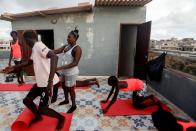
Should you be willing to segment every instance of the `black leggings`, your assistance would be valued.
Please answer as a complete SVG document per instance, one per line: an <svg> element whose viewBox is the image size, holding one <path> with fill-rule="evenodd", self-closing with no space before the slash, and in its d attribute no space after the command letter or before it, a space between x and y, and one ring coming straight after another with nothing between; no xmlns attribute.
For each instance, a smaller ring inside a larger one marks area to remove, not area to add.
<svg viewBox="0 0 196 131"><path fill-rule="evenodd" d="M134 108L138 109L142 109L155 105L159 104L155 101L155 100L153 95L147 96L148 97L139 96L138 97L137 92L133 92L132 103L133 101L132 105L133 103Z"/></svg>
<svg viewBox="0 0 196 131"><path fill-rule="evenodd" d="M16 72L17 80L19 84L24 83L23 77L23 73L21 69L17 69ZM22 61L20 61L14 60L15 65L18 65L22 63Z"/></svg>
<svg viewBox="0 0 196 131"><path fill-rule="evenodd" d="M34 117L39 117L42 115L40 114L45 114L45 115L59 119L61 119L63 116L58 113L54 110L49 108L48 105L49 98L47 94L46 93L46 87L37 87L37 84L35 84L32 89L31 89L27 95L23 100L24 105L36 116ZM37 108L34 102L32 101L38 96L40 96L41 97L38 109ZM55 87L59 85L57 84L55 85L53 86Z"/></svg>

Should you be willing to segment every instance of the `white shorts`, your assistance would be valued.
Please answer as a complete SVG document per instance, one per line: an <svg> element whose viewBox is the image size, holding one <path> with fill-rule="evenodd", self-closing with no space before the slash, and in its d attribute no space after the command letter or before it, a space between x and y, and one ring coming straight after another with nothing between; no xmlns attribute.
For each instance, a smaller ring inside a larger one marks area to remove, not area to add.
<svg viewBox="0 0 196 131"><path fill-rule="evenodd" d="M68 87L72 87L76 85L76 82L78 75L72 75L66 76L65 74L65 86Z"/></svg>

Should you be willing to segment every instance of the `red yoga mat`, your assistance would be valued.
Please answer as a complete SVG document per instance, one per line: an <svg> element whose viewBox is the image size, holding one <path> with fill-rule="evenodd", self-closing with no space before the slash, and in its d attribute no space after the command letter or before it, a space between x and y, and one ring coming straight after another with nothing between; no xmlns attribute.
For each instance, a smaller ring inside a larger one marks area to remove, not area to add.
<svg viewBox="0 0 196 131"><path fill-rule="evenodd" d="M24 84L20 85L16 84L0 84L0 91L28 91L32 88L33 84Z"/></svg>
<svg viewBox="0 0 196 131"><path fill-rule="evenodd" d="M141 80L133 78L130 79L120 80L123 81L127 82L128 86L127 88L120 88L121 91L129 91L142 90L144 87L144 82Z"/></svg>
<svg viewBox="0 0 196 131"><path fill-rule="evenodd" d="M109 109L104 115L107 116L119 116L134 115L150 115L155 111L157 111L158 107L156 106L146 107L148 108L142 109L135 109L132 105L132 100L130 99L128 100L117 100ZM101 103L102 110L103 109L107 108L106 107L109 103L109 102L107 103ZM163 108L166 110L170 111L170 109L165 105L163 105Z"/></svg>
<svg viewBox="0 0 196 131"><path fill-rule="evenodd" d="M57 123L57 119L46 116L42 116L43 119L42 120L37 122L38 123L34 123L31 127L28 127L29 124L34 117L34 115L26 108L22 113L16 120L12 125L11 128L12 131L55 131L55 130ZM69 131L69 129L70 127L73 114L69 114L61 113L65 118L66 119L65 122L64 127L60 130L63 131Z"/></svg>

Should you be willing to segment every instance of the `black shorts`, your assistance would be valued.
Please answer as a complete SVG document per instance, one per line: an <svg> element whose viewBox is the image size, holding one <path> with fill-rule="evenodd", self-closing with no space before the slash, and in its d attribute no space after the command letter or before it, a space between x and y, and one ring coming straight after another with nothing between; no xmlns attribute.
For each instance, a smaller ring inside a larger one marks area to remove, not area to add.
<svg viewBox="0 0 196 131"><path fill-rule="evenodd" d="M18 65L22 63L22 61L20 61L14 60L15 65Z"/></svg>
<svg viewBox="0 0 196 131"><path fill-rule="evenodd" d="M27 95L27 98L31 99L33 101L36 97L40 96L41 97L40 100L39 106L44 107L48 106L49 102L48 104L49 98L48 94L47 96L46 93L46 87L38 87L37 84L34 84L33 88L31 89ZM55 84L53 88L55 88L56 86L56 89L59 85L59 83Z"/></svg>

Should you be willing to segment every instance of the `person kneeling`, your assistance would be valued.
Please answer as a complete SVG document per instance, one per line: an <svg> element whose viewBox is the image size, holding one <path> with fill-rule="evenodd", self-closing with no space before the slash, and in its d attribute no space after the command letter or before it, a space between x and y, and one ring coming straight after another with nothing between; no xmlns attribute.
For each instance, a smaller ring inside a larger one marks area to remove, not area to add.
<svg viewBox="0 0 196 131"><path fill-rule="evenodd" d="M133 107L137 109L143 109L151 106L161 104L157 101L156 101L153 95L145 96L144 97L145 87L143 90L139 90L133 91L132 100Z"/></svg>

